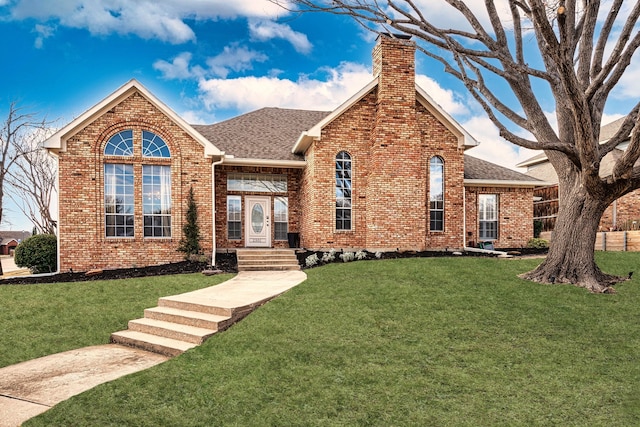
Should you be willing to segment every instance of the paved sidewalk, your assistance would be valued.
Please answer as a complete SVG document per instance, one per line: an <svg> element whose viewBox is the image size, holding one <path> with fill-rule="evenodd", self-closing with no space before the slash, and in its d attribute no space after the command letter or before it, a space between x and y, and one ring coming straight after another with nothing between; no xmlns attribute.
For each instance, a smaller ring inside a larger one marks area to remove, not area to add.
<svg viewBox="0 0 640 427"><path fill-rule="evenodd" d="M146 369L168 360L165 356L114 344L108 344L78 349L52 355L6 367L0 369L0 427L15 427L27 420L47 410L58 403L98 385L138 371ZM306 274L301 271L269 271L265 272L242 272L230 280L214 286L171 297L196 301L214 301L224 307L232 308L254 306L258 302L273 298L296 286L306 279Z"/></svg>

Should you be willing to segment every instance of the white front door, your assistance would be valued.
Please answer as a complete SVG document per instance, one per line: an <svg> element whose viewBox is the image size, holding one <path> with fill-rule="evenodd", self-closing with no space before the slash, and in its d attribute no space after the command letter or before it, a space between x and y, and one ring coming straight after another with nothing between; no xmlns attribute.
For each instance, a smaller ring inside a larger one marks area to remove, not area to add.
<svg viewBox="0 0 640 427"><path fill-rule="evenodd" d="M245 224L246 236L245 247L271 247L271 225L270 214L271 210L270 201L270 197L245 196Z"/></svg>

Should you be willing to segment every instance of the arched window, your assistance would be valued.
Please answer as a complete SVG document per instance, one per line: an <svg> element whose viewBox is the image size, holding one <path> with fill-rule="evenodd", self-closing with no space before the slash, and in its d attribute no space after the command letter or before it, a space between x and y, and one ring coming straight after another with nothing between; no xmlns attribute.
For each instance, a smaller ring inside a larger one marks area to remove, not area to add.
<svg viewBox="0 0 640 427"><path fill-rule="evenodd" d="M170 152L168 147L165 141L159 136L151 132L147 131L142 131L142 155L145 157L151 157L170 158Z"/></svg>
<svg viewBox="0 0 640 427"><path fill-rule="evenodd" d="M351 157L346 151L340 151L336 157L336 183L335 187L336 195L336 230L351 230L352 226L352 166Z"/></svg>
<svg viewBox="0 0 640 427"><path fill-rule="evenodd" d="M107 143L104 150L104 155L121 156L133 156L133 130L124 130L112 136Z"/></svg>
<svg viewBox="0 0 640 427"><path fill-rule="evenodd" d="M169 147L161 137L149 131L124 130L114 135L108 140L104 150L105 156L126 156L131 158L115 160L105 159L104 172L105 236L111 238L135 238L136 223L143 229L143 238L168 238L172 236L172 229L171 163ZM136 153L142 152L142 162L140 157L134 157L134 144ZM142 211L137 211L136 207L141 200ZM138 179L141 171L141 189Z"/></svg>
<svg viewBox="0 0 640 427"><path fill-rule="evenodd" d="M429 177L430 215L430 231L444 231L444 162L442 158L438 156L433 156L430 161Z"/></svg>

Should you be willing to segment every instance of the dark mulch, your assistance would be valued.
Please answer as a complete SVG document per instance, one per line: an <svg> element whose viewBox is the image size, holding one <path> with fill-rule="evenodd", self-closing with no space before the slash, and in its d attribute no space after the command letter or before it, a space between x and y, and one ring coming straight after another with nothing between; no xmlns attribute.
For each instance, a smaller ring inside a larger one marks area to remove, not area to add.
<svg viewBox="0 0 640 427"><path fill-rule="evenodd" d="M70 271L52 275L27 277L19 276L0 280L0 285L15 285L49 283L72 282L98 280L124 279L129 278L179 274L191 273L195 273L213 269L210 263L194 261L183 261L179 262L146 267L114 269L91 272L76 272ZM217 264L215 269L227 273L237 272L237 262L235 253L228 254L218 254L216 257Z"/></svg>
<svg viewBox="0 0 640 427"><path fill-rule="evenodd" d="M209 263L193 261L183 261L181 262L145 267L104 270L93 274L87 274L87 272L66 272L52 275L27 277L21 276L0 280L0 285L18 285L48 283L75 282L81 281L123 279L129 278L191 273L201 272L214 269ZM366 252L365 260L428 257L475 256L496 256L494 255L471 252L463 252L459 255L454 255L454 251L396 251L380 253L378 258L375 253ZM215 269L227 273L237 273L237 261L235 253L217 253L216 258L216 264ZM498 250L523 255L531 255L546 254L549 249L517 248ZM324 252L305 251L303 250L296 253L298 261L302 268L306 268L306 258L315 253L321 261ZM342 251L336 251L334 262L341 262ZM320 261L317 266L324 265Z"/></svg>
<svg viewBox="0 0 640 427"><path fill-rule="evenodd" d="M449 250L445 251L397 251L378 253L363 251L366 256L363 260L388 259L427 257L451 257L455 256L476 257L496 257L497 255L488 253ZM515 256L538 255L547 254L548 248L498 248L497 251L506 252ZM320 261L326 252L318 251L298 251L297 254L298 261L302 268L307 268L306 263L307 258L315 253ZM334 262L341 262L340 256L344 251L336 251ZM320 262L316 266L324 265L326 263Z"/></svg>

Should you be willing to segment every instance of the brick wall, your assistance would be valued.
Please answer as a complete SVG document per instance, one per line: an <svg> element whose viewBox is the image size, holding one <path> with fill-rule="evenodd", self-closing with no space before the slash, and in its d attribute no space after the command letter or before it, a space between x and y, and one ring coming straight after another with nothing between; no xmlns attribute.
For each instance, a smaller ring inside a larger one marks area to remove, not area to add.
<svg viewBox="0 0 640 427"><path fill-rule="evenodd" d="M425 108L416 99L414 63L415 47L412 41L381 36L373 53L374 73L378 74L378 86L322 130L322 137L305 152L308 165L303 175L300 195L304 203L301 220L302 246L309 248L428 249L461 248L463 228L463 151L459 150L457 138ZM352 231L337 231L335 225L335 157L342 150L347 151L352 159ZM445 232L429 232L429 199L429 160L435 155L442 157L445 163Z"/></svg>
<svg viewBox="0 0 640 427"><path fill-rule="evenodd" d="M600 231L608 231L614 229L623 229L627 230L636 229L640 229L640 191L636 190L618 199L606 209L601 219L600 226ZM614 220L614 205L616 210L615 221ZM637 221L634 226L633 221Z"/></svg>
<svg viewBox="0 0 640 427"><path fill-rule="evenodd" d="M67 151L59 153L60 206L59 211L60 271L82 271L97 268L145 266L183 260L183 254L177 251L185 218L189 187L193 186L199 210L199 221L204 251L210 254L213 246L211 204L211 161L204 158L202 146L187 134L140 94L136 92L86 126L67 141ZM135 238L105 238L104 201L104 161L115 163L132 163L134 167L135 193ZM172 194L172 238L144 238L142 219L142 164L167 164L171 166ZM134 129L134 157L107 158L103 155L105 145L111 136L125 129ZM171 150L171 159L143 159L141 153L141 130L148 130L162 137Z"/></svg>
<svg viewBox="0 0 640 427"><path fill-rule="evenodd" d="M475 246L478 242L478 226L479 222L478 209L478 194L498 194L498 238L494 243L495 248L515 248L524 247L533 236L533 188L476 187L466 187L466 245Z"/></svg>
<svg viewBox="0 0 640 427"><path fill-rule="evenodd" d="M271 226L271 239L272 247L281 248L288 248L288 241L275 240L274 233L275 229L274 206L273 198L279 196L288 198L288 232L300 232L300 213L301 209L300 198L300 184L302 171L297 169L262 167L232 166L224 165L216 166L215 173L216 217L216 244L218 249L231 248L245 248L245 197L253 195L271 197L271 210L270 214ZM287 175L287 193L241 192L227 190L227 177L229 173L281 174ZM229 240L227 229L227 195L241 196L241 204L242 238L238 240Z"/></svg>

